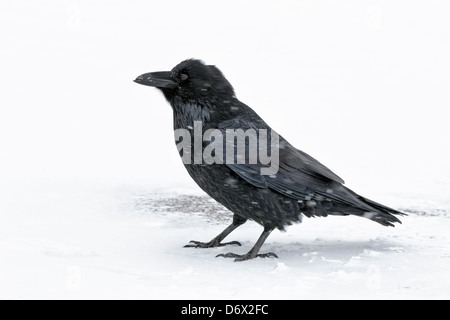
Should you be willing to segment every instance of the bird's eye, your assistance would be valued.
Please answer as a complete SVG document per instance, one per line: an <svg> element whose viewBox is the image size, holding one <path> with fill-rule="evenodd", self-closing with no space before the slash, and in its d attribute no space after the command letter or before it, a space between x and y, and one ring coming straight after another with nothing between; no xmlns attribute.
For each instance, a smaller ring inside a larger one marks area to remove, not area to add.
<svg viewBox="0 0 450 320"><path fill-rule="evenodd" d="M184 81L188 79L189 78L187 74L181 74L180 77L181 80Z"/></svg>

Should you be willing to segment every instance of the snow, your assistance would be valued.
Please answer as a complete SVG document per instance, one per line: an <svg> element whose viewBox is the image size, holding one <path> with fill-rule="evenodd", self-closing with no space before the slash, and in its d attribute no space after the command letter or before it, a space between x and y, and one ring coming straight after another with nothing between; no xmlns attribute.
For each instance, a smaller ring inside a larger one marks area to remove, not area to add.
<svg viewBox="0 0 450 320"><path fill-rule="evenodd" d="M449 94L450 81L449 2L380 2L290 1L264 3L212 1L183 2L123 1L1 1L0 6L0 88L0 298L53 299L113 298L256 299L346 298L429 299L450 298L450 203ZM244 253L250 249L263 230L253 222L246 223L226 239L241 241L244 246L207 249L182 248L191 240L209 241L230 223L229 213L204 196L184 170L173 140L172 113L163 96L154 89L136 85L132 80L146 72L168 70L184 59L194 57L218 66L236 90L236 97L255 109L278 133L344 178L348 187L369 198L409 213L396 228L386 228L366 219L351 217L304 218L302 224L290 226L285 233L273 231L261 252L274 252L280 257L239 263L215 255L228 252Z"/></svg>
<svg viewBox="0 0 450 320"><path fill-rule="evenodd" d="M209 241L230 223L230 213L221 209L199 191L188 187L158 189L150 185L126 182L104 183L84 181L22 184L2 186L2 194L0 224L0 298L89 299L311 299L319 298L432 299L448 299L450 295L450 217L447 211L435 215L412 213L402 218L403 224L393 228L386 228L363 218L349 217L305 218L302 223L289 227L286 232L273 231L261 252L275 252L280 258L257 259L238 263L232 259L214 258L217 254L229 252L246 253L252 246L263 229L255 223L247 222L226 239L239 241L244 245L207 249L183 248L190 240Z"/></svg>

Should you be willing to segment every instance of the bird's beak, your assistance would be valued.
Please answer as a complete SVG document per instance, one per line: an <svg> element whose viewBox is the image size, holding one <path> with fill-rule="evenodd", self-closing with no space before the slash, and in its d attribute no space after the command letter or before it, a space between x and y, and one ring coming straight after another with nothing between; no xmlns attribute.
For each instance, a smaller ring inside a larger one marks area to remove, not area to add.
<svg viewBox="0 0 450 320"><path fill-rule="evenodd" d="M158 72L146 73L141 75L134 80L134 82L138 83L143 85L156 87L159 88L172 88L176 87L177 83L172 80L170 76L172 72L166 71L162 72Z"/></svg>

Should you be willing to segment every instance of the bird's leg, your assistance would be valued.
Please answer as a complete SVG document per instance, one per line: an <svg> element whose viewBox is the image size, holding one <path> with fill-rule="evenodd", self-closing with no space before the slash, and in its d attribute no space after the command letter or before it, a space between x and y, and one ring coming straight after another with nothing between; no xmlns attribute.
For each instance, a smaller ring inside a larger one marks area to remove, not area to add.
<svg viewBox="0 0 450 320"><path fill-rule="evenodd" d="M207 248L217 247L236 244L235 245L241 246L241 244L237 241L233 241L225 243L220 242L233 231L238 227L243 224L248 220L235 214L233 217L233 221L231 225L229 226L217 236L215 238L208 242L193 241L193 240L189 242L189 244L184 246L184 247Z"/></svg>
<svg viewBox="0 0 450 320"><path fill-rule="evenodd" d="M220 254L215 257L235 258L234 262L235 261L243 261L252 259L258 257L263 258L272 257L279 258L276 254L271 252L262 254L258 254L259 251L261 247L269 235L273 230L274 229L271 229L265 228L263 232L252 249L247 253L243 255L240 255L233 253Z"/></svg>

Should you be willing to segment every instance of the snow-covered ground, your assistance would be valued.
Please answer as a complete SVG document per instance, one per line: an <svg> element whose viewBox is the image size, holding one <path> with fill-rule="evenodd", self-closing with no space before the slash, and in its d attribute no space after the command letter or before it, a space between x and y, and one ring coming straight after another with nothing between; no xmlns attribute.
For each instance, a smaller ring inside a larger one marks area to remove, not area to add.
<svg viewBox="0 0 450 320"><path fill-rule="evenodd" d="M410 213L397 228L385 228L368 220L354 217L336 217L305 219L303 223L289 227L287 232L274 231L261 250L277 252L279 259L258 259L236 264L232 259L214 258L217 254L231 251L241 253L248 251L261 232L261 227L250 221L230 235L229 239L241 241L244 246L207 249L182 248L190 240L210 240L229 224L229 214L195 189L171 188L159 189L144 184L114 183L89 183L85 181L69 181L65 183L46 183L1 187L1 195L6 197L0 203L0 298L127 299L302 299L329 298L381 298L385 299L414 298L450 298L450 211L442 210Z"/></svg>
<svg viewBox="0 0 450 320"><path fill-rule="evenodd" d="M450 151L448 139L450 135L450 58L450 2L440 1L336 1L293 0L267 1L173 1L1 0L0 11L0 298L288 298L450 298ZM170 108L157 90L136 85L131 81L144 72L168 70L183 60L193 57L218 66L234 87L238 98L256 110L273 128L300 149L313 156L343 178L349 188L376 201L411 212L397 228L384 228L368 220L349 217L305 219L303 223L289 227L286 233L272 232L262 250L276 252L280 259L261 259L240 263L214 256L227 251L246 252L258 238L262 228L251 221L230 235L230 240L240 241L245 246L204 250L182 248L190 240L208 241L228 225L228 214L204 197L185 172L173 143L172 116Z"/></svg>

